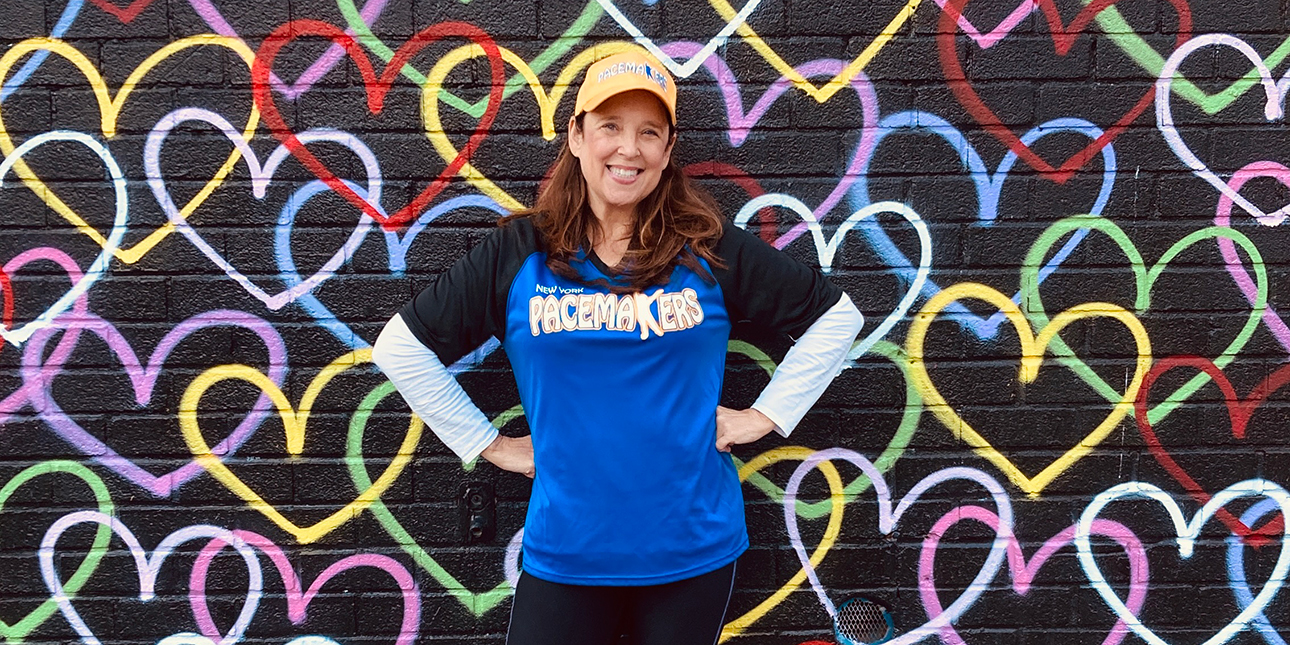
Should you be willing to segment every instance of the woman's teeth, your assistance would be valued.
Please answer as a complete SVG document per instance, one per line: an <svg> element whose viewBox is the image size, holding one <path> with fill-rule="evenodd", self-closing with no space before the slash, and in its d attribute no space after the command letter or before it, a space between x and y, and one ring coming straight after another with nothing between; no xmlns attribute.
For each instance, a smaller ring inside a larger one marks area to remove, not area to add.
<svg viewBox="0 0 1290 645"><path fill-rule="evenodd" d="M628 178L636 176L640 172L639 169L627 169L615 167L609 167L610 172L617 176Z"/></svg>

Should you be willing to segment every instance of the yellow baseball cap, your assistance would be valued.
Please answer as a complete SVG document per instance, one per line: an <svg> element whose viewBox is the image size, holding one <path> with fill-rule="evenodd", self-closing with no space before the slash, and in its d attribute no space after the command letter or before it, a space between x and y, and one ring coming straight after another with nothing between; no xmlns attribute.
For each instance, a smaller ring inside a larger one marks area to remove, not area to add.
<svg viewBox="0 0 1290 645"><path fill-rule="evenodd" d="M663 65L643 51L633 50L612 55L595 62L587 68L584 80L578 91L575 106L575 116L594 109L612 96L631 90L646 90L658 96L667 108L672 125L676 125L676 86L674 80Z"/></svg>

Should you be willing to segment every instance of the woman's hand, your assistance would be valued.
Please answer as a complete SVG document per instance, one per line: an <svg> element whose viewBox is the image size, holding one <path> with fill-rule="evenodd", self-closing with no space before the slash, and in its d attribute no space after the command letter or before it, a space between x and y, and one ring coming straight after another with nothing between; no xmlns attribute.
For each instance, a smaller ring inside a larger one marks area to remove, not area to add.
<svg viewBox="0 0 1290 645"><path fill-rule="evenodd" d="M510 437L498 435L490 445L482 451L480 455L501 469L507 471L519 473L531 478L535 476L534 456L531 435L526 435L522 437Z"/></svg>
<svg viewBox="0 0 1290 645"><path fill-rule="evenodd" d="M716 412L716 449L728 453L733 445L751 443L759 439L772 431L778 426L757 409L735 410L718 405Z"/></svg>

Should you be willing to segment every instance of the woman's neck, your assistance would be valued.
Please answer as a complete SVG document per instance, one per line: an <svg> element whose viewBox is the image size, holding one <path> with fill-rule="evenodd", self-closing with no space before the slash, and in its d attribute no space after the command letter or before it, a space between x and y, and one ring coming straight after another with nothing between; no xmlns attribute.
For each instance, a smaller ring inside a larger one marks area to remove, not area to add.
<svg viewBox="0 0 1290 645"><path fill-rule="evenodd" d="M634 215L629 213L594 213L596 220L595 230L588 231L588 237L593 249L598 257L608 266L613 267L617 265L628 249L632 235Z"/></svg>

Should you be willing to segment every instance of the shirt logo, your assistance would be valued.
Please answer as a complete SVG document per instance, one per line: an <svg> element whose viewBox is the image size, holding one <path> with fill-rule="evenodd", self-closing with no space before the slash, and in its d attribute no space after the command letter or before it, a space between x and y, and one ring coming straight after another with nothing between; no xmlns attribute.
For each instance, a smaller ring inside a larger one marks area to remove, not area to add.
<svg viewBox="0 0 1290 645"><path fill-rule="evenodd" d="M631 332L639 330L641 340L646 340L651 332L658 336L691 328L702 323L705 316L696 291L690 287L677 292L669 292L659 289L649 296L643 293L624 294L582 293L566 293L558 297L554 295L535 295L529 301L529 316L530 330L533 336L561 332L607 330ZM539 285L538 291L548 291Z"/></svg>

